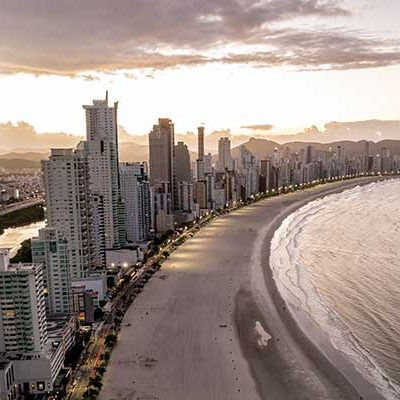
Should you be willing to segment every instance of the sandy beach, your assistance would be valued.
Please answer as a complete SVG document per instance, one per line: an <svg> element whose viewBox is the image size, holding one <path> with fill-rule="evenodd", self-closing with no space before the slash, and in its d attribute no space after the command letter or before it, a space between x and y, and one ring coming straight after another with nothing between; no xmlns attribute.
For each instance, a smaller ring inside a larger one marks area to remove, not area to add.
<svg viewBox="0 0 400 400"><path fill-rule="evenodd" d="M285 303L277 291L269 265L270 241L284 218L296 209L316 198L373 181L366 178L327 185L262 201L217 219L176 250L149 282L127 312L123 321L118 343L113 352L104 380L104 386L100 395L101 400L155 399L159 400L252 399L284 400L319 399L382 399L374 387L363 378L341 352L334 349L327 338L306 314Z"/></svg>

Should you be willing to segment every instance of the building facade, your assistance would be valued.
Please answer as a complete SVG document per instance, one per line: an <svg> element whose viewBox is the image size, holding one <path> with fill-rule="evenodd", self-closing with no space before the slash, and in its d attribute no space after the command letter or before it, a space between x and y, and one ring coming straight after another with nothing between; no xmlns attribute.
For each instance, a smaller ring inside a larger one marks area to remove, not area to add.
<svg viewBox="0 0 400 400"><path fill-rule="evenodd" d="M86 113L86 139L88 154L90 177L90 189L92 193L101 196L103 200L104 214L104 222L105 242L106 248L117 248L125 244L126 233L124 231L124 225L119 223L121 219L121 201L119 175L118 140L117 113L118 107L118 103L114 103L113 107L108 105L108 93L105 100L94 100L92 105L83 105Z"/></svg>
<svg viewBox="0 0 400 400"><path fill-rule="evenodd" d="M61 237L55 228L44 228L39 231L39 236L31 239L32 247L32 260L34 264L41 264L43 267L43 281L47 315L55 315L59 314L63 315L72 313L71 272L68 254L68 244L67 240Z"/></svg>
<svg viewBox="0 0 400 400"><path fill-rule="evenodd" d="M30 355L40 354L44 351L47 340L47 329L46 310L44 297L43 274L42 265L24 264L10 264L8 249L0 249L0 351L9 355L32 354Z"/></svg>
<svg viewBox="0 0 400 400"><path fill-rule="evenodd" d="M127 239L129 243L138 243L148 241L151 237L152 221L151 198L150 183L147 178L148 172L147 163L121 163L120 166L121 193L124 204L124 213L127 235Z"/></svg>

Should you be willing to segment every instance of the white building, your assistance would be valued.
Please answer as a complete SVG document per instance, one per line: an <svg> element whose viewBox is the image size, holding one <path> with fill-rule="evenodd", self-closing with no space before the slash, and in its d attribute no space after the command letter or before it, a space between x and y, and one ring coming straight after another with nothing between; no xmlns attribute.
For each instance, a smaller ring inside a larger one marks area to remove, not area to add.
<svg viewBox="0 0 400 400"><path fill-rule="evenodd" d="M78 150L66 149L52 149L50 158L42 162L45 194L47 227L55 228L64 239L68 240L69 256L72 276L77 277L85 276L91 264L96 262L100 263L104 255L96 253L92 245L96 242L99 247L105 239L100 237L93 238L93 227L91 211L91 200L88 183L89 181L88 160L86 152L81 146Z"/></svg>
<svg viewBox="0 0 400 400"><path fill-rule="evenodd" d="M116 267L130 267L136 264L143 259L143 251L140 246L136 246L131 248L108 250L106 253L107 264L107 268L112 269Z"/></svg>
<svg viewBox="0 0 400 400"><path fill-rule="evenodd" d="M46 308L48 315L61 314L70 314L72 310L71 281L71 273L68 254L68 242L60 236L55 228L44 228L39 231L39 236L32 239L32 260L34 264L43 264L43 281L45 293Z"/></svg>
<svg viewBox="0 0 400 400"><path fill-rule="evenodd" d="M106 283L106 274L103 272L93 272L88 276L81 279L72 279L72 288L85 286L85 290L92 293L94 301L96 306L98 306L100 301L106 300L106 292L107 288Z"/></svg>
<svg viewBox="0 0 400 400"><path fill-rule="evenodd" d="M151 235L152 221L151 199L150 184L147 178L147 163L121 163L120 170L121 192L124 205L125 222L128 242L133 243L139 243L149 240Z"/></svg>
<svg viewBox="0 0 400 400"><path fill-rule="evenodd" d="M74 342L75 319L70 316L64 316L49 322L46 317L46 310L44 296L43 273L42 264L9 264L9 249L0 249L0 351L11 364L4 365L7 369L6 374L12 364L13 382L19 386L21 392L40 393L47 393L53 389L53 384L60 370L64 364L65 354ZM0 393L2 393L4 389L0 381ZM3 372L0 367L0 380Z"/></svg>
<svg viewBox="0 0 400 400"><path fill-rule="evenodd" d="M25 354L40 354L44 350L47 339L46 312L44 297L43 272L41 265L14 264L10 264L9 259L9 249L0 249L0 352L4 352L8 355Z"/></svg>
<svg viewBox="0 0 400 400"><path fill-rule="evenodd" d="M124 231L124 226L119 223L121 220L121 201L119 181L118 154L118 140L117 113L118 103L114 103L113 107L108 106L108 93L105 100L94 100L92 105L83 105L86 112L86 126L87 136L86 140L89 157L90 183L90 189L92 193L102 196L104 208L104 217L105 239L106 248L110 248L119 247L125 243L126 235Z"/></svg>
<svg viewBox="0 0 400 400"><path fill-rule="evenodd" d="M255 157L245 146L241 146L239 150L238 169L238 183L240 186L240 194L244 201L245 200L258 193L259 187L259 173L258 168L257 161Z"/></svg>

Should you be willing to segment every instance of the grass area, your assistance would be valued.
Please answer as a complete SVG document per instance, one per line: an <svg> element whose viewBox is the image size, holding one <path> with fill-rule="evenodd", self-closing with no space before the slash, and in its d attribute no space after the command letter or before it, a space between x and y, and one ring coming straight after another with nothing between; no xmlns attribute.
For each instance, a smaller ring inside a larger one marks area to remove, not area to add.
<svg viewBox="0 0 400 400"><path fill-rule="evenodd" d="M44 210L42 205L35 205L0 216L0 235L4 233L4 230L8 228L12 228L27 225L33 223L42 221L44 218Z"/></svg>

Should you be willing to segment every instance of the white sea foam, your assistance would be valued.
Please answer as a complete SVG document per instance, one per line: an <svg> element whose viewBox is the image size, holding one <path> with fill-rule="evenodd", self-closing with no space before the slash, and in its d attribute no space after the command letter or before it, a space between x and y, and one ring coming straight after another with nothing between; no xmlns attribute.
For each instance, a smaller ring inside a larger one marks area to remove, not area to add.
<svg viewBox="0 0 400 400"><path fill-rule="evenodd" d="M391 181L359 187L313 201L293 213L285 219L275 234L271 244L270 264L279 290L287 301L307 312L322 329L328 333L333 345L348 355L357 368L369 380L375 384L386 398L392 400L400 398L400 388L390 381L387 375L373 358L364 341L360 339L359 334L346 320L338 315L335 305L335 295L341 292L333 287L326 290L317 290L318 277L322 282L332 280L332 285L349 285L348 291L355 299L362 283L352 281L352 266L358 264L377 265L384 260L388 265L398 263L399 246L392 241L384 242L390 229L400 230L400 181ZM369 279L372 289L368 291L360 290L366 301L371 297L371 304L375 304L374 280L381 269L377 266L369 276L367 272L360 280ZM339 275L335 273L338 263L349 274ZM379 328L371 323L371 335L379 333ZM372 311L368 310L369 314L365 318L370 321L373 316ZM394 213L398 216L398 220L389 217ZM388 255L391 251L393 257L389 260ZM326 302L328 293L330 300ZM385 209L381 204L387 204ZM386 322L381 318L380 323ZM359 245L360 251L355 249Z"/></svg>

